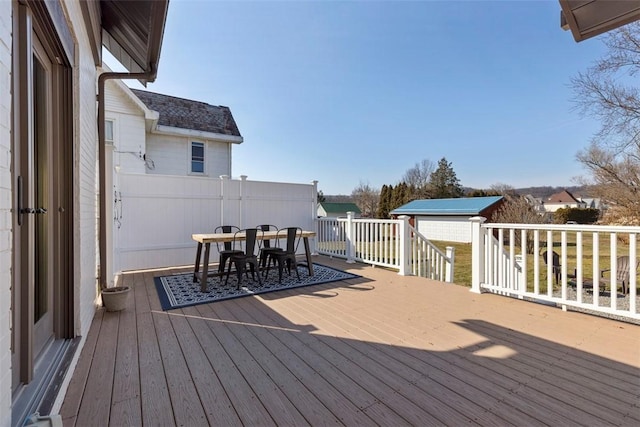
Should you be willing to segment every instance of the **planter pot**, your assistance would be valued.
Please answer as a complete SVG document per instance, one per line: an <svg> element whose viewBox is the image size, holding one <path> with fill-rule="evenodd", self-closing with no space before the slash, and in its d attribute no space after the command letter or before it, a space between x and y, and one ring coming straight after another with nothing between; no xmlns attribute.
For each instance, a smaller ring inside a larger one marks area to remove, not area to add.
<svg viewBox="0 0 640 427"><path fill-rule="evenodd" d="M126 286L119 286L115 287L112 287L102 290L102 300L105 307L107 311L118 311L123 310L125 307L126 309L127 301L130 291L130 287Z"/></svg>

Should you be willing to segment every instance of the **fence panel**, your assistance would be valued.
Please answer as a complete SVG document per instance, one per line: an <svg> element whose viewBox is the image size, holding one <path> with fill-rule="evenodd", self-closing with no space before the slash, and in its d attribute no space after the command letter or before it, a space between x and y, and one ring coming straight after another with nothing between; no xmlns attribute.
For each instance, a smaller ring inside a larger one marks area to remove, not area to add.
<svg viewBox="0 0 640 427"><path fill-rule="evenodd" d="M137 269L188 265L194 263L196 246L190 236L195 233L213 232L215 227L224 223L236 225L242 228L254 226L265 223L282 227L294 225L313 230L314 225L317 189L315 184L301 184L249 181L244 177L239 180L224 177L215 179L202 177L130 174L120 173L115 186L113 236L114 272Z"/></svg>

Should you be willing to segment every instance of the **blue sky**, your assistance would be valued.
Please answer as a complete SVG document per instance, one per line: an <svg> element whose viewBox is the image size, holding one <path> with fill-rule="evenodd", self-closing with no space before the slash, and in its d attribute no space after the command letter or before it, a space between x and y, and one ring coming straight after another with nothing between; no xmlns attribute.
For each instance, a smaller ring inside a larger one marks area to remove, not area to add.
<svg viewBox="0 0 640 427"><path fill-rule="evenodd" d="M211 1L171 0L157 79L147 90L230 107L245 142L233 148L233 176L246 175L252 180L308 183L315 179L324 194L348 194L363 181L375 188L398 183L406 171L425 158L435 163L443 157L450 161L463 187L486 188L499 182L517 187L545 185L558 186L574 185L573 178L584 172L575 159L577 151L587 146L598 125L592 118L581 118L573 106L570 79L604 54L603 43L595 38L577 44L569 33L560 29L560 7L557 0L514 1L280 1Z"/></svg>

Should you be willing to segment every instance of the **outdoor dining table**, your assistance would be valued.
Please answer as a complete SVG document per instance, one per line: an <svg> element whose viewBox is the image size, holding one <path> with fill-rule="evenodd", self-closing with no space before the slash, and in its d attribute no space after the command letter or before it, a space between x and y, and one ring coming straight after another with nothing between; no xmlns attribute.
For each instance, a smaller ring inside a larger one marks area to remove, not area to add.
<svg viewBox="0 0 640 427"><path fill-rule="evenodd" d="M244 240L244 233L211 233L207 234L192 234L192 239L197 242L197 248L193 279L194 283L200 280L200 284L201 292L206 292L207 286L207 279L210 274L208 270L209 263L210 247L211 243L232 242L234 238ZM303 239L307 265L310 277L314 274L310 248L308 239L316 235L316 231L303 230L301 236ZM262 233L258 233L258 238L262 240L272 240L277 238L286 239L286 233L274 231L265 231ZM200 272L200 266L203 244L204 246L204 256L202 262L202 272ZM219 274L216 271L215 275Z"/></svg>

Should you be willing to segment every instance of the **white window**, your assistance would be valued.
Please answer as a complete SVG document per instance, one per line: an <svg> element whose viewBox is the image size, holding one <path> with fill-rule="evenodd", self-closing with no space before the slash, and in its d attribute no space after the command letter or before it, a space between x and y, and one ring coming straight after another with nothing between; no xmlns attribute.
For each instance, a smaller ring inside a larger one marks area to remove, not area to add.
<svg viewBox="0 0 640 427"><path fill-rule="evenodd" d="M109 145L113 145L114 139L114 121L112 120L105 120L105 143Z"/></svg>
<svg viewBox="0 0 640 427"><path fill-rule="evenodd" d="M200 142L191 142L191 173L198 173L203 174L205 170L204 164L205 156L205 148L204 143Z"/></svg>

